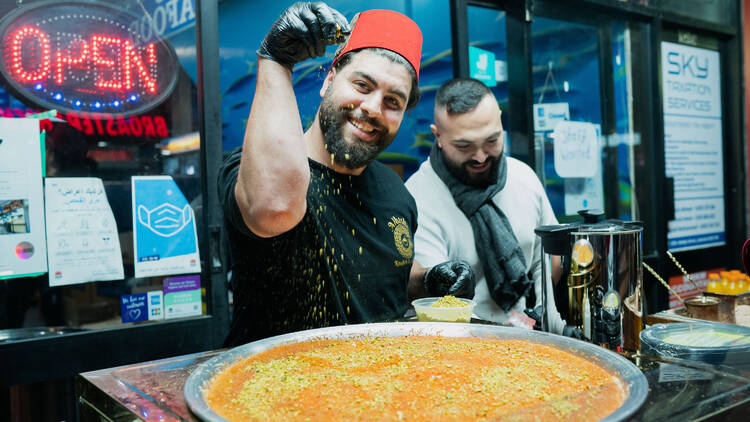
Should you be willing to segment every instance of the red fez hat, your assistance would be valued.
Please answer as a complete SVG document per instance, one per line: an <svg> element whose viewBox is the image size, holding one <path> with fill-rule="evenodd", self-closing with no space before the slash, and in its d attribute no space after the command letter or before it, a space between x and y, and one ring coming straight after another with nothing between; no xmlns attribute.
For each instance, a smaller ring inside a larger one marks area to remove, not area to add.
<svg viewBox="0 0 750 422"><path fill-rule="evenodd" d="M406 59L413 66L418 78L421 55L422 37L420 29L415 22L403 14L390 10L370 10L359 13L351 33L346 44L338 56L334 59L334 63L347 52L369 47L383 48L397 53Z"/></svg>

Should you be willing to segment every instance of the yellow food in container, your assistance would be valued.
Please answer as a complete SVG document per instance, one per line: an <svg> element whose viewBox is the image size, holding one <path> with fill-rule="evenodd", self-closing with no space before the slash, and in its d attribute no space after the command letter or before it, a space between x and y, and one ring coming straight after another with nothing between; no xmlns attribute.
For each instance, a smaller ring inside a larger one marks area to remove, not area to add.
<svg viewBox="0 0 750 422"><path fill-rule="evenodd" d="M428 322L461 322L466 323L470 322L472 313L475 303L473 300L458 298L451 296L446 296L442 297L437 297L418 299L412 302L419 321Z"/></svg>

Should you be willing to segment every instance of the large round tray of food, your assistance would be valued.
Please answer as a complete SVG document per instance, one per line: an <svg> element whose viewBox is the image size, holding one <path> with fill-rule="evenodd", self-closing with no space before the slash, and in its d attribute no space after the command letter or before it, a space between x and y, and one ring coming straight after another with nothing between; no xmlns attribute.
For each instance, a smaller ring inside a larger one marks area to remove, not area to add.
<svg viewBox="0 0 750 422"><path fill-rule="evenodd" d="M205 421L262 420L425 420L591 420L620 421L634 414L645 400L649 387L644 376L634 364L617 354L589 343L542 332L490 325L428 322L406 322L339 326L296 332L252 342L226 351L199 366L188 378L184 390L186 401L192 412Z"/></svg>

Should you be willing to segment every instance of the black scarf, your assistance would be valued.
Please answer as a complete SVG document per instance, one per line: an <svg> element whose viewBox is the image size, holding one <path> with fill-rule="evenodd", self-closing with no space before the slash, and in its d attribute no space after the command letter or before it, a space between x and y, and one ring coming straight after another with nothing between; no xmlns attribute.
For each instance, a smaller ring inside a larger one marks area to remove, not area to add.
<svg viewBox="0 0 750 422"><path fill-rule="evenodd" d="M500 158L497 182L484 188L479 188L467 185L458 180L445 165L443 155L436 142L431 151L429 159L432 168L449 189L458 207L469 219L474 233L476 249L483 267L486 281L492 298L506 312L531 290L532 284L525 270L526 265L523 252L505 215L491 199L504 188L507 177L507 161L504 152Z"/></svg>

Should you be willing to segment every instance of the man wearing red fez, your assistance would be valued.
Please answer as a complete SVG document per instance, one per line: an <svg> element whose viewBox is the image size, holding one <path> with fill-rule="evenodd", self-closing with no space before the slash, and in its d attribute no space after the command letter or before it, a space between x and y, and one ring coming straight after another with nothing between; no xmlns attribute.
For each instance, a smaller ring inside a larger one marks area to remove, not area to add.
<svg viewBox="0 0 750 422"><path fill-rule="evenodd" d="M427 292L434 295L452 294L472 297L475 279L468 264L456 261L439 264L426 271L413 260L413 237L417 223L417 206L396 173L374 159L392 142L406 112L416 105L419 99L418 78L422 39L420 30L410 18L390 10L372 10L359 13L350 24L340 13L322 3L296 3L285 11L270 28L259 49L256 89L242 147L229 155L220 170L218 183L232 255L232 280L234 295L234 315L225 346L233 346L273 335L326 326L389 320L401 318L408 309L407 284L410 276L424 284ZM296 63L325 54L326 46L342 42L320 90L322 100L312 126L303 132L292 84L292 69Z"/></svg>

